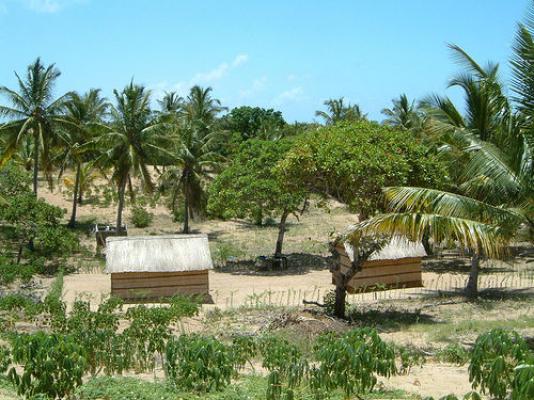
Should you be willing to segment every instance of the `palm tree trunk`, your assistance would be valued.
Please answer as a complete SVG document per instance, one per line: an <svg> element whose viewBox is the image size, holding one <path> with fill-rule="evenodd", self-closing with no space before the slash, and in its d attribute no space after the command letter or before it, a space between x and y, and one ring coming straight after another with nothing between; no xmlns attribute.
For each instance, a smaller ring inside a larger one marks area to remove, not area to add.
<svg viewBox="0 0 534 400"><path fill-rule="evenodd" d="M189 234L189 199L188 192L184 184L184 220L183 233L185 234Z"/></svg>
<svg viewBox="0 0 534 400"><path fill-rule="evenodd" d="M131 176L129 174L128 176L128 188L129 192L130 200L132 204L135 204L135 194L133 189L133 185L131 180Z"/></svg>
<svg viewBox="0 0 534 400"><path fill-rule="evenodd" d="M76 224L77 202L79 186L80 186L81 167L81 163L79 162L78 161L76 168L76 174L74 186L73 200L71 217L68 226L72 228L74 228Z"/></svg>
<svg viewBox="0 0 534 400"><path fill-rule="evenodd" d="M120 181L119 184L119 194L117 216L116 222L116 226L117 232L121 232L122 230L122 216L124 205L126 186L127 181L127 177L123 176Z"/></svg>
<svg viewBox="0 0 534 400"><path fill-rule="evenodd" d="M39 158L39 137L38 133L34 133L34 152L33 156L34 160L33 171L33 192L37 197L38 189L38 180Z"/></svg>
<svg viewBox="0 0 534 400"><path fill-rule="evenodd" d="M479 255L475 253L471 258L471 267L468 282L465 291L468 298L472 299L476 299L478 296L478 279L480 268L480 259Z"/></svg>
<svg viewBox="0 0 534 400"><path fill-rule="evenodd" d="M288 213L285 209L282 214L281 219L279 225L279 229L278 236L276 244L275 253L275 257L280 257L282 254L283 242L286 229L286 223L288 215Z"/></svg>

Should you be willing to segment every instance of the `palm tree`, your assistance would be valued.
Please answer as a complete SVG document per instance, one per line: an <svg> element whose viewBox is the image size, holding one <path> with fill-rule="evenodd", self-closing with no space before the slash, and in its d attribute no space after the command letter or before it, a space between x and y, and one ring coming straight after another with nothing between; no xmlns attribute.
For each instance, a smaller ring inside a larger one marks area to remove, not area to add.
<svg viewBox="0 0 534 400"><path fill-rule="evenodd" d="M422 127L422 117L418 111L414 101L410 102L405 94L401 94L398 99L392 99L393 107L391 108L384 108L381 112L387 117L383 122L387 125L396 127L407 130L420 131Z"/></svg>
<svg viewBox="0 0 534 400"><path fill-rule="evenodd" d="M526 119L512 113L510 102L504 97L502 88L498 82L496 64L483 69L461 49L453 45L453 50L462 58L469 71L453 81L453 85L458 85L464 89L467 107L465 116L458 112L451 101L435 96L435 109L431 109L431 124L435 130L444 134L448 141L459 148L462 158L454 167L461 170L460 179L455 192L409 187L384 188L384 192L390 213L379 215L360 224L358 229L369 233L402 234L414 240L421 240L426 231L437 242L455 243L471 252L471 269L466 289L467 296L473 298L478 295L478 280L480 257L499 257L503 255L509 242L520 236L523 226L534 226L533 178L534 174L534 144L529 130L519 129ZM516 70L515 81L522 79Z"/></svg>
<svg viewBox="0 0 534 400"><path fill-rule="evenodd" d="M175 92L171 91L172 92L165 92L163 98L157 101L160 107L161 113L175 113L183 109L184 103L184 99Z"/></svg>
<svg viewBox="0 0 534 400"><path fill-rule="evenodd" d="M12 106L0 106L0 117L8 117L10 121L0 126L0 134L5 135L3 153L0 159L0 165L9 160L20 146L24 144L24 137L31 136L33 143L33 192L37 196L38 188L38 173L40 166L39 155L46 174L50 167L50 151L55 143L67 140L58 127L66 125L63 115L65 104L71 93L65 94L56 99L53 98L53 87L61 72L54 65L44 66L39 57L28 67L24 80L15 72L18 83L18 92L4 86L0 86L0 94L4 95L10 102Z"/></svg>
<svg viewBox="0 0 534 400"><path fill-rule="evenodd" d="M108 106L108 101L100 96L100 89L92 89L83 95L73 93L70 100L65 104L66 110L65 119L71 123L69 131L69 142L63 157L63 161L60 173L60 177L66 165L70 164L74 166L76 173L73 188L72 211L69 223L69 227L75 227L76 221L77 205L81 203L81 186L83 166L85 160L84 156L90 148L88 147L95 138L97 128L101 127L102 120L107 112Z"/></svg>
<svg viewBox="0 0 534 400"><path fill-rule="evenodd" d="M157 146L159 125L153 117L150 107L150 92L143 87L130 82L121 92L114 90L116 104L111 107L110 129L100 137L98 141L104 150L105 158L113 170L112 179L116 183L118 191L118 205L116 222L117 230L122 230L122 215L124 207L126 186L131 176L138 176L145 191L152 191L154 187L148 166L151 162L150 154L164 150Z"/></svg>
<svg viewBox="0 0 534 400"><path fill-rule="evenodd" d="M223 109L219 100L211 97L211 88L202 88L196 85L191 90L184 107L185 113L184 118L175 118L174 127L177 139L175 152L174 154L176 165L179 171L173 170L168 171L169 175L179 176L178 184L181 188L184 199L184 222L183 233L190 233L189 220L191 216L201 215L205 212L206 202L206 196L204 188L204 182L210 179L221 159L220 155L215 152L220 133L216 128L216 117Z"/></svg>
<svg viewBox="0 0 534 400"><path fill-rule="evenodd" d="M327 108L327 111L316 111L315 115L322 118L326 125L332 125L342 121L356 121L366 119L367 114L363 114L360 108L357 104L353 105L344 103L344 98L342 97L338 99L330 99L325 101L324 104Z"/></svg>

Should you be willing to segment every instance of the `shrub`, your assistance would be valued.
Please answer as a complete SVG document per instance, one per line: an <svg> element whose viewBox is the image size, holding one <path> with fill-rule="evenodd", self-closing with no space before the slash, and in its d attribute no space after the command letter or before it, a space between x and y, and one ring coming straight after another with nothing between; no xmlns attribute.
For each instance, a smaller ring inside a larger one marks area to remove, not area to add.
<svg viewBox="0 0 534 400"><path fill-rule="evenodd" d="M153 218L153 214L148 212L143 208L139 206L135 206L132 210L131 221L135 227L140 228L144 228L149 226L152 222Z"/></svg>
<svg viewBox="0 0 534 400"><path fill-rule="evenodd" d="M452 363L458 365L462 365L466 364L469 360L470 355L468 351L463 347L456 343L454 344L450 344L445 347L437 352L436 355L437 360L443 362Z"/></svg>
<svg viewBox="0 0 534 400"><path fill-rule="evenodd" d="M512 400L525 400L534 399L534 356L531 356L527 362L517 366L514 370L514 377L512 387Z"/></svg>
<svg viewBox="0 0 534 400"><path fill-rule="evenodd" d="M423 352L416 348L409 346L399 346L395 348L400 360L400 367L398 372L402 374L409 374L412 367L417 366L422 366L426 362L426 358Z"/></svg>
<svg viewBox="0 0 534 400"><path fill-rule="evenodd" d="M526 359L529 352L526 342L515 331L508 331L501 329L494 329L479 336L476 341L472 351L469 369L470 381L474 388L478 386L483 394L488 393L493 397L500 399L505 398L514 378L514 369Z"/></svg>
<svg viewBox="0 0 534 400"><path fill-rule="evenodd" d="M173 385L187 390L191 390L199 392L209 392L215 390L221 390L230 383L231 378L235 375L234 362L232 355L231 349L219 341L212 337L206 337L195 335L182 335L177 338L171 339L167 344L165 356L167 373Z"/></svg>
<svg viewBox="0 0 534 400"><path fill-rule="evenodd" d="M269 371L268 378L268 384L266 392L266 396L267 400L277 400L282 398L293 399L295 390L300 384L308 368L308 364L299 350L296 346L290 343L285 339L275 336L266 336L260 342L260 351L263 358L262 366Z"/></svg>
<svg viewBox="0 0 534 400"><path fill-rule="evenodd" d="M72 337L64 335L50 334L43 332L38 332L33 334L21 334L12 338L12 360L15 365L9 370L8 378L17 387L17 393L26 397L32 397L38 395L45 395L52 399L65 397L72 393L74 389L82 384L82 378L86 366L83 349Z"/></svg>
<svg viewBox="0 0 534 400"><path fill-rule="evenodd" d="M310 384L317 398L327 398L332 391L338 389L342 390L346 398L360 395L373 389L377 381L376 375L388 377L396 372L394 348L381 340L376 330L370 328L354 329L340 337L330 333L319 337L314 348L314 356L317 363L311 370Z"/></svg>

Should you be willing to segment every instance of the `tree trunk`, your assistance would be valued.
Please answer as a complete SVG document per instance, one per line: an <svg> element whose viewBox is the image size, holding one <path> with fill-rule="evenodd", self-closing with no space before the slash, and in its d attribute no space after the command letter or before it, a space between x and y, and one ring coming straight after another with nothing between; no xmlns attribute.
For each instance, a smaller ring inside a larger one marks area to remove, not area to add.
<svg viewBox="0 0 534 400"><path fill-rule="evenodd" d="M38 180L39 158L39 137L38 133L34 133L34 153L33 158L34 156L33 175L33 192L37 197L38 189Z"/></svg>
<svg viewBox="0 0 534 400"><path fill-rule="evenodd" d="M336 280L335 278L336 285L335 292L334 315L341 319L345 319L346 315L345 316L346 310L346 289L344 275L338 271L336 274Z"/></svg>
<svg viewBox="0 0 534 400"><path fill-rule="evenodd" d="M184 183L184 220L183 233L185 234L189 234L189 200L188 191Z"/></svg>
<svg viewBox="0 0 534 400"><path fill-rule="evenodd" d="M278 237L276 243L275 253L275 257L280 257L282 254L283 242L286 229L286 223L288 215L288 213L285 209L281 217L279 225Z"/></svg>
<svg viewBox="0 0 534 400"><path fill-rule="evenodd" d="M133 185L131 180L131 176L129 174L128 177L128 188L129 192L130 200L133 206L134 203L135 205L135 194L133 189Z"/></svg>
<svg viewBox="0 0 534 400"><path fill-rule="evenodd" d="M467 285L465 289L466 296L470 299L476 299L478 296L478 279L480 268L480 259L479 255L475 253L471 258L471 267L468 281Z"/></svg>
<svg viewBox="0 0 534 400"><path fill-rule="evenodd" d="M121 177L121 179L119 183L119 191L118 208L117 213L116 228L118 233L122 231L122 215L124 206L125 194L127 179L127 177Z"/></svg>
<svg viewBox="0 0 534 400"><path fill-rule="evenodd" d="M428 229L429 228L426 228L423 233L422 240L422 244L424 248L427 255L429 256L433 255L433 248L429 241L430 237L430 233Z"/></svg>
<svg viewBox="0 0 534 400"><path fill-rule="evenodd" d="M74 228L76 224L77 202L78 194L80 183L81 167L81 163L78 162L76 168L76 174L73 192L73 200L71 217L68 226L72 228Z"/></svg>

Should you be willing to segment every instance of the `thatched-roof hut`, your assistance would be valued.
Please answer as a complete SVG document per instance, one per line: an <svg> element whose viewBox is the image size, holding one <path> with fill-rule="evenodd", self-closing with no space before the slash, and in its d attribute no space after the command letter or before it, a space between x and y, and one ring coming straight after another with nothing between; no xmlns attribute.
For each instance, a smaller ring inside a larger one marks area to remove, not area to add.
<svg viewBox="0 0 534 400"><path fill-rule="evenodd" d="M111 273L111 294L127 301L141 301L156 300L172 296L176 294L199 295L209 298L209 291L208 270L212 268L212 262L206 235L164 235L166 236L107 237L106 266L106 272Z"/></svg>
<svg viewBox="0 0 534 400"><path fill-rule="evenodd" d="M422 287L421 259L427 255L421 243L411 241L404 237L394 236L384 245L380 249L373 253L362 263L356 262L354 249L349 241L339 242L336 247L336 251L339 257L339 271L333 274L333 284L336 284L336 276L345 276L349 278L345 286L349 293L358 293L381 290Z"/></svg>

